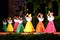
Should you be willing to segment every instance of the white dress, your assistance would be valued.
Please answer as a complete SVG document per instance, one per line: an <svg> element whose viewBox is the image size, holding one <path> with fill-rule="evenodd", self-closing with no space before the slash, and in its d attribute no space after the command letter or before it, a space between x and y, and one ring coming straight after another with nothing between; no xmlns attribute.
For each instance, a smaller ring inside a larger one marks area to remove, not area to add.
<svg viewBox="0 0 60 40"><path fill-rule="evenodd" d="M53 21L54 19L54 17L53 16L49 17L48 15L48 21Z"/></svg>
<svg viewBox="0 0 60 40"><path fill-rule="evenodd" d="M41 22L45 19L43 18L38 17L39 22Z"/></svg>
<svg viewBox="0 0 60 40"><path fill-rule="evenodd" d="M26 17L26 19L29 23L32 19L32 17L28 18L30 17Z"/></svg>

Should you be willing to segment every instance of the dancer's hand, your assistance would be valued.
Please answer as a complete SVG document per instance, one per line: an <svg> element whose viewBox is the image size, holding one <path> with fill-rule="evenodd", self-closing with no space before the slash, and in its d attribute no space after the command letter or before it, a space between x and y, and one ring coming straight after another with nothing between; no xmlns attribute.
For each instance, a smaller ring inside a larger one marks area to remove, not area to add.
<svg viewBox="0 0 60 40"><path fill-rule="evenodd" d="M40 15L41 15L41 13L37 14Z"/></svg>

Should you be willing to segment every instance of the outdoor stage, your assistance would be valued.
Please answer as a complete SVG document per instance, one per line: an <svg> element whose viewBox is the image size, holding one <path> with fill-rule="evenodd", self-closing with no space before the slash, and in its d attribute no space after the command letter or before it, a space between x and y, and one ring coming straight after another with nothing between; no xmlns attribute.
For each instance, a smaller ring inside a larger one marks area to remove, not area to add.
<svg viewBox="0 0 60 40"><path fill-rule="evenodd" d="M11 34L16 34L18 33L13 33L5 32L0 32L0 35L4 35ZM23 35L32 34L36 35L39 34L35 32L33 33L19 33L19 34ZM57 33L53 33L53 34L60 35L60 32L55 32ZM42 33L40 34L44 34L46 33Z"/></svg>

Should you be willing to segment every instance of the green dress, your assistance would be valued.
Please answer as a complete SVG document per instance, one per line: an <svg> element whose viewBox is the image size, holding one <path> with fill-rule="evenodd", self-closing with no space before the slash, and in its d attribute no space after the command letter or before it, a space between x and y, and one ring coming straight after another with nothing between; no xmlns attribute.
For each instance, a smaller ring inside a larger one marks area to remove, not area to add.
<svg viewBox="0 0 60 40"><path fill-rule="evenodd" d="M22 20L17 21L19 22L16 32L17 33L24 32L24 27L22 23Z"/></svg>
<svg viewBox="0 0 60 40"><path fill-rule="evenodd" d="M3 31L6 31L7 26L7 22L3 22Z"/></svg>

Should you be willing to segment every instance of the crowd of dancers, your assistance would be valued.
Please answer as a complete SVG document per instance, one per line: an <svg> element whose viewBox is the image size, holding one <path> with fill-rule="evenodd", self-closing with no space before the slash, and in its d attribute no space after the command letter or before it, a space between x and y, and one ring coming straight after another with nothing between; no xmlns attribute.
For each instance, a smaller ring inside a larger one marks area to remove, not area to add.
<svg viewBox="0 0 60 40"><path fill-rule="evenodd" d="M39 22L38 23L36 26L36 29L34 29L34 27L32 23L32 18L31 14L28 14L28 12L25 16L26 21L27 21L25 26L24 28L23 21L22 17L18 16L16 16L13 18L13 22L11 16L10 18L9 16L7 20L5 18L3 21L3 30L6 32L12 32L19 33L23 32L34 33L32 32L41 33L55 33L56 31L55 25L54 24L54 20L53 22L54 18L53 13L54 15L54 13L50 11L49 11L47 15L48 23L45 29L43 22L44 20L43 14L42 13L38 13L37 18ZM14 20L14 24L11 23L13 23ZM8 23L7 24L7 22L8 22Z"/></svg>

